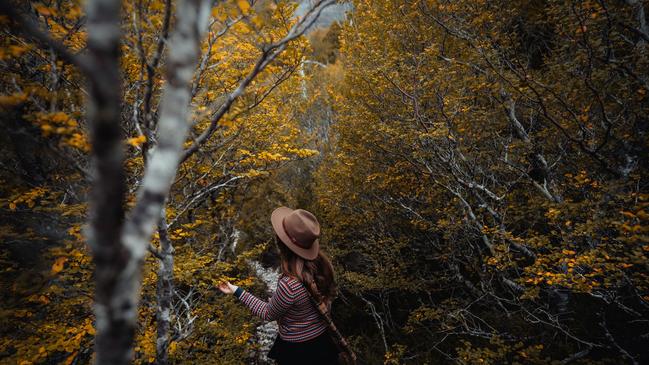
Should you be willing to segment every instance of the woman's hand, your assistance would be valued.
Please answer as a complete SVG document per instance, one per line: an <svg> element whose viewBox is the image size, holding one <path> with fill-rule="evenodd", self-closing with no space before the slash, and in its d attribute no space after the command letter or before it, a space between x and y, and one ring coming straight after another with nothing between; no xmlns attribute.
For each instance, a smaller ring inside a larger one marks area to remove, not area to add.
<svg viewBox="0 0 649 365"><path fill-rule="evenodd" d="M237 288L237 286L233 285L230 283L226 281L227 282L223 282L218 285L219 290L225 294L233 294L234 292Z"/></svg>

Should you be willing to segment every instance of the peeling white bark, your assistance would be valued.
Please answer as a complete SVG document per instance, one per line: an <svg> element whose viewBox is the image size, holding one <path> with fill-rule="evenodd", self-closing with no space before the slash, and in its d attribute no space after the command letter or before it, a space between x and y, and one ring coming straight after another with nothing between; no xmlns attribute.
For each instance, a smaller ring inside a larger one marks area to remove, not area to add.
<svg viewBox="0 0 649 365"><path fill-rule="evenodd" d="M120 0L88 0L88 46L87 73L90 86L88 109L96 171L90 207L90 227L86 233L96 263L96 364L126 364L132 361L134 336L137 323L137 311L140 294L142 263L147 250L151 249L150 238L159 220L164 233L167 224L161 217L163 207L180 162L189 155L182 150L189 127L187 120L193 77L198 63L201 39L207 28L211 4L211 0L178 0L176 7L175 29L168 43L166 82L160 102L155 146L150 152L142 182L138 189L136 204L129 217L125 221L123 203L127 188L124 177L121 130L121 91L119 82ZM162 239L162 250L155 255L161 260L160 274L162 282L158 316L160 321L159 338L157 345L159 362L164 364L169 341L169 327L173 273L173 248L168 240ZM234 100L242 94L253 78L285 49L288 42L300 36L326 4L332 4L333 0L320 0L307 15L279 42L268 46L251 74L228 96L226 105L220 109L214 123L225 113ZM202 134L204 143L212 133Z"/></svg>
<svg viewBox="0 0 649 365"><path fill-rule="evenodd" d="M138 192L136 205L129 218L124 222L122 205L125 189L120 128L120 113L119 62L120 2L116 0L90 0L88 4L88 45L91 63L96 71L90 78L91 94L88 112L93 131L93 145L97 171L91 208L91 226L87 236L95 257L97 282L95 307L96 321L96 364L126 364L131 362L141 282L141 267L151 237L177 169L188 128L187 119L191 80L198 60L200 41L209 16L210 4L208 0L179 0L176 9L176 29L169 43L167 78L168 82L163 93L157 134L158 142L147 166L142 184ZM170 245L161 251L167 259L163 267L165 272L173 265ZM160 317L169 317L168 309L162 309Z"/></svg>
<svg viewBox="0 0 649 365"><path fill-rule="evenodd" d="M166 219L166 209L163 208L161 212L158 227L160 243L160 252L157 287L157 310L156 314L157 326L156 353L156 365L168 364L168 350L170 343L170 335L172 303L174 287L173 286L174 249L170 238L168 234L168 227Z"/></svg>

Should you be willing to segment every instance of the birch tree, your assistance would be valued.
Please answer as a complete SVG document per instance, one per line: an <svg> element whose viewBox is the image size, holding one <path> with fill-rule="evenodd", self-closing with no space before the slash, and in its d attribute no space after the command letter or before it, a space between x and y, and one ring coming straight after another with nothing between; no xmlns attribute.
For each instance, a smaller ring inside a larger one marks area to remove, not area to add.
<svg viewBox="0 0 649 365"><path fill-rule="evenodd" d="M186 150L184 144L190 125L188 121L191 99L196 92L199 79L194 80L195 69L201 72L205 65L200 62L200 46L209 24L212 3L208 1L177 1L172 23L171 2L166 1L164 22L154 57L146 67L149 83L144 96L143 124L136 119L136 127L147 138L143 156L146 162L141 182L135 185L138 194L133 209L126 212L124 205L127 187L124 163L122 126L123 106L120 70L120 50L122 18L120 1L88 1L86 6L88 35L87 52L75 53L40 29L32 20L19 14L6 2L1 8L19 27L26 36L52 49L61 58L77 67L88 80L87 118L90 131L93 160L93 188L90 202L89 225L86 234L88 244L92 248L95 266L96 363L129 363L133 355L133 341L136 328L141 281L141 267L148 249L161 259L159 313L160 328L159 361L165 362L168 343L170 297L174 291L170 280L173 267L172 247L166 235L164 205L180 162L186 160L206 143L218 128L219 121L258 75L313 23L320 13L332 1L318 1L281 40L261 45L262 53L249 74L241 80L238 86L224 97L207 126ZM154 72L164 57L166 84L157 110L152 109ZM152 249L149 243L156 224L160 226L161 250ZM186 205L196 204L210 192L226 186L227 182L197 194ZM167 48L167 56L163 57L163 48ZM168 31L172 37L166 39Z"/></svg>
<svg viewBox="0 0 649 365"><path fill-rule="evenodd" d="M366 351L365 361L492 363L506 362L541 363L624 359L629 364L646 362L645 340L627 334L614 330L613 316L628 329L646 313L646 249L630 232L646 232L646 157L647 142L637 136L638 126L646 124L646 68L644 28L647 14L639 2L522 1L518 2L409 1L404 3L358 2L351 23L343 27L341 41L342 81L332 80L328 98L334 107L331 146L317 172L315 209L323 221L330 222L328 244L333 247L345 287L354 303L346 314L366 317L363 329L346 328L353 333L377 333L359 338L369 349L383 348L383 354Z"/></svg>

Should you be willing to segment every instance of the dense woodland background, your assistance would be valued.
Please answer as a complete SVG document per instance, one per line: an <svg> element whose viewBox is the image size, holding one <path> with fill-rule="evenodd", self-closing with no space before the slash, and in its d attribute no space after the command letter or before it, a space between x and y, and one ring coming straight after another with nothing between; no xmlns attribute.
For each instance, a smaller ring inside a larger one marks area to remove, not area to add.
<svg viewBox="0 0 649 365"><path fill-rule="evenodd" d="M329 20L300 28L296 3L287 1L125 0L77 0L2 1L0 65L1 155L0 232L0 364L64 364L109 363L106 348L120 348L113 355L139 363L262 364L269 335L242 305L218 292L214 285L226 278L260 295L268 294L263 273L272 273L278 259L269 222L270 211L280 204L312 210L323 224L323 247L335 262L340 293L332 312L364 364L649 364L649 23L649 2L641 0L400 1L304 2L300 8L338 7ZM157 168L167 168L169 193L152 194Z"/></svg>

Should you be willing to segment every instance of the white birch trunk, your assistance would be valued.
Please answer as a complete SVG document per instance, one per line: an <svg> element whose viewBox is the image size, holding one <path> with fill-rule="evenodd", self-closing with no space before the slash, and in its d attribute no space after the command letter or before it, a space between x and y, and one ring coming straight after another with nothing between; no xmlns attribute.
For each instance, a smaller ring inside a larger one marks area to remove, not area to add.
<svg viewBox="0 0 649 365"><path fill-rule="evenodd" d="M92 193L89 203L89 228L86 233L88 243L92 250L95 264L95 299L96 333L95 342L96 364L123 364L129 362L131 349L135 331L135 320L124 314L134 312L131 302L114 301L120 294L120 283L123 279L121 274L130 261L129 253L121 244L120 234L124 219L123 203L126 190L123 166L122 139L120 125L121 91L119 72L120 13L121 4L119 0L92 0L87 2L88 56L87 62L88 68L89 98L87 104L87 117L90 127L94 168Z"/></svg>
<svg viewBox="0 0 649 365"><path fill-rule="evenodd" d="M94 252L97 285L95 306L96 324L96 364L126 364L131 362L133 355L133 342L137 321L137 312L141 282L141 268L144 256L178 166L188 128L187 119L191 81L198 58L200 41L206 27L210 9L209 0L179 0L177 5L176 28L169 47L167 82L162 98L157 135L158 141L146 169L142 185L138 193L136 205L129 219L124 222L122 205L125 189L120 128L120 98L118 57L120 32L120 2L115 0L90 0L88 4L88 45L91 63L96 72L89 76L91 87L88 115L92 128L96 173L91 204L91 223L87 238Z"/></svg>
<svg viewBox="0 0 649 365"><path fill-rule="evenodd" d="M156 351L156 365L163 365L168 363L168 350L170 343L170 325L172 306L173 288L173 270L174 264L173 247L168 232L168 227L166 219L166 210L163 208L161 212L158 228L160 243L160 251L157 287L157 308L156 312L157 328Z"/></svg>

